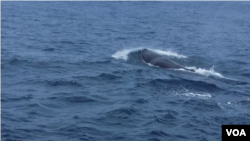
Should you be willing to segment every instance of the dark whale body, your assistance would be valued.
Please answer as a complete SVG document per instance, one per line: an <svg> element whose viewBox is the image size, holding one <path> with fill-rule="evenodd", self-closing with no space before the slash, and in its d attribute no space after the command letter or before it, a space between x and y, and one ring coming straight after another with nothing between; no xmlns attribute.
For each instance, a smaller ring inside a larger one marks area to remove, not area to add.
<svg viewBox="0 0 250 141"><path fill-rule="evenodd" d="M165 58L159 54L156 53L147 49L142 49L141 52L141 56L143 61L152 65L157 66L163 68L168 68L179 69L181 68L189 71L193 71L194 73L194 70L190 69L188 69L170 60L166 58Z"/></svg>

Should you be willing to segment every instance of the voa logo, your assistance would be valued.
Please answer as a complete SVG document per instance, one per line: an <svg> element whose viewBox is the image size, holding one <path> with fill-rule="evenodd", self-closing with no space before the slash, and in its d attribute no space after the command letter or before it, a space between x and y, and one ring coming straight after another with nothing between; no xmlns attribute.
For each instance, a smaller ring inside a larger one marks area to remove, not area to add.
<svg viewBox="0 0 250 141"><path fill-rule="evenodd" d="M226 129L227 135L229 136L233 135L234 136L246 136L246 134L244 130L244 129L239 130L237 129Z"/></svg>

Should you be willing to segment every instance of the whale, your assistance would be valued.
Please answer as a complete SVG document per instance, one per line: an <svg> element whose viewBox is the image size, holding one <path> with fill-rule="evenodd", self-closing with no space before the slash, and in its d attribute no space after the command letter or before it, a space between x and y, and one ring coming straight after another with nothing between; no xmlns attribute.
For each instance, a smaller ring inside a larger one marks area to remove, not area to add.
<svg viewBox="0 0 250 141"><path fill-rule="evenodd" d="M194 70L192 69L188 69L181 65L171 60L166 58L159 54L153 51L146 49L142 49L141 52L141 57L144 62L150 64L154 66L157 66L162 68L171 69L183 69L185 70L194 72Z"/></svg>

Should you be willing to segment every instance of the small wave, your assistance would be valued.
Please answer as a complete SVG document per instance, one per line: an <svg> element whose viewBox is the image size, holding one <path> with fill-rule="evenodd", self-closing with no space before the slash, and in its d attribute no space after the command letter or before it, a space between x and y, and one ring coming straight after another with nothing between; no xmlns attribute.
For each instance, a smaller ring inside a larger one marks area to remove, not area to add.
<svg viewBox="0 0 250 141"><path fill-rule="evenodd" d="M7 60L9 64L14 65L19 65L21 63L30 63L30 61L24 58L21 58L20 56L17 56L13 57Z"/></svg>
<svg viewBox="0 0 250 141"><path fill-rule="evenodd" d="M216 85L215 84L201 81L190 80L186 79L175 80L163 79L153 79L145 83L147 85L157 87L157 86L162 87L166 87L170 86L172 87L181 88L186 91L191 88L198 91L210 91L208 92L214 91L218 91L222 89Z"/></svg>
<svg viewBox="0 0 250 141"><path fill-rule="evenodd" d="M91 102L95 102L95 100L91 98L84 96L69 96L71 97L66 97L65 100L71 103L82 103Z"/></svg>
<svg viewBox="0 0 250 141"><path fill-rule="evenodd" d="M178 114L177 112L173 110L174 111L161 111L167 114L157 116L156 115L154 120L149 122L149 123L146 124L150 124L148 125L153 124L156 122L157 123L163 124L169 126L176 126L176 122L178 121Z"/></svg>
<svg viewBox="0 0 250 141"><path fill-rule="evenodd" d="M150 132L149 133L150 136L161 137L171 137L171 135L160 130L154 130Z"/></svg>
<svg viewBox="0 0 250 141"><path fill-rule="evenodd" d="M128 117L139 114L139 111L133 107L127 107L129 108L124 107L110 111L106 113L108 115L106 116L113 117L126 118L130 118Z"/></svg>
<svg viewBox="0 0 250 141"><path fill-rule="evenodd" d="M47 51L50 52L56 50L53 48L46 48L44 49L43 50L43 51Z"/></svg>
<svg viewBox="0 0 250 141"><path fill-rule="evenodd" d="M53 81L47 81L47 83L51 86L83 86L81 84L75 81L60 80L57 80Z"/></svg>
<svg viewBox="0 0 250 141"><path fill-rule="evenodd" d="M33 96L31 94L23 96L18 97L20 96L16 97L9 97L9 95L5 94L3 95L2 93L2 97L1 102L10 102L14 101L29 100L33 98Z"/></svg>
<svg viewBox="0 0 250 141"><path fill-rule="evenodd" d="M123 77L119 76L113 74L105 73L101 73L101 74L93 76L72 76L75 78L82 79L86 79L99 80L103 80L101 81L106 80L116 80L121 78Z"/></svg>
<svg viewBox="0 0 250 141"><path fill-rule="evenodd" d="M247 100L235 101L228 101L227 104L230 105L243 105L250 106L250 99L245 99Z"/></svg>
<svg viewBox="0 0 250 141"><path fill-rule="evenodd" d="M122 74L134 72L137 73L145 72L149 72L147 70L139 69L133 69L131 70L121 70L115 71L112 73L118 74Z"/></svg>
<svg viewBox="0 0 250 141"><path fill-rule="evenodd" d="M127 49L119 51L118 51L111 56L116 59L128 60L129 56L127 55L133 52L138 51L144 48L142 48L142 47L140 48L131 49ZM179 58L187 58L187 56L181 55L177 53L170 51L171 50L166 51L155 49L148 49L151 50L162 55L165 55L174 57Z"/></svg>
<svg viewBox="0 0 250 141"><path fill-rule="evenodd" d="M191 99L189 100L188 100L185 102L184 102L183 106L184 104L186 108L191 109L196 111L205 112L220 111L221 109L221 108L215 101L207 100Z"/></svg>
<svg viewBox="0 0 250 141"><path fill-rule="evenodd" d="M121 78L121 77L111 74L105 73L103 73L98 76L99 77L103 79L107 79L112 80Z"/></svg>
<svg viewBox="0 0 250 141"><path fill-rule="evenodd" d="M135 103L139 104L143 104L148 103L148 100L141 98L140 99L136 99L135 102Z"/></svg>
<svg viewBox="0 0 250 141"><path fill-rule="evenodd" d="M111 134L109 131L107 131L101 130L97 128L92 126L93 127L89 126L90 127L86 126L82 126L79 124L75 125L77 124L72 124L70 125L66 125L60 128L59 131L65 133L67 133L69 135L75 135L75 137L80 139L81 140L93 141L94 140L100 140L99 136L100 137L104 137L103 136ZM78 135L76 135L74 134L77 133L82 133Z"/></svg>

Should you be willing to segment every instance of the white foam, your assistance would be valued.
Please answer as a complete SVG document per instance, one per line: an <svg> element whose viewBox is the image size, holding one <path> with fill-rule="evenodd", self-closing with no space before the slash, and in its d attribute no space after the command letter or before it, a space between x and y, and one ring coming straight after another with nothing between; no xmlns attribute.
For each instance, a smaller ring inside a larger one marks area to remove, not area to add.
<svg viewBox="0 0 250 141"><path fill-rule="evenodd" d="M183 93L182 95L190 97L206 98L204 99L209 98L213 97L209 94L203 93L205 94L195 93L190 92L188 93Z"/></svg>
<svg viewBox="0 0 250 141"><path fill-rule="evenodd" d="M214 65L213 67L208 70L207 70L203 68L189 67L185 67L188 69L192 69L196 72L192 72L195 73L202 75L209 76L213 76L222 78L226 78L221 74L219 73L214 71ZM177 69L180 70L185 71L187 70L181 69Z"/></svg>
<svg viewBox="0 0 250 141"><path fill-rule="evenodd" d="M138 48L130 49L126 49L119 51L116 52L111 56L116 59L120 59L127 60L128 58L128 54L135 51L138 51L144 48L142 47ZM172 56L178 58L187 58L187 56L181 55L177 53L173 52L169 50L170 51L166 51L155 49L148 49L150 50L163 55Z"/></svg>

